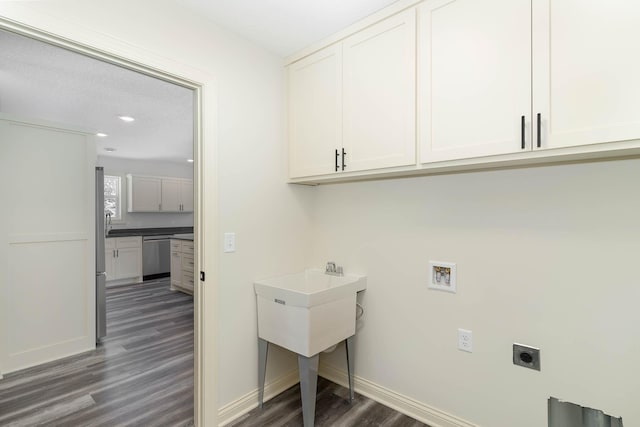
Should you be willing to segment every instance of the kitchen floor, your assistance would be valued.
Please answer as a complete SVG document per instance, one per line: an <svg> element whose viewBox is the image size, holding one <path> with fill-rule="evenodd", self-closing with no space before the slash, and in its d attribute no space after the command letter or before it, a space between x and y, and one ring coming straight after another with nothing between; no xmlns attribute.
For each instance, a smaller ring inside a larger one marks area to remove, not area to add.
<svg viewBox="0 0 640 427"><path fill-rule="evenodd" d="M107 316L108 334L102 345L93 351L7 375L0 382L0 426L122 426L129 425L152 426L187 426L193 424L193 298L183 293L169 291L169 278L107 289Z"/></svg>

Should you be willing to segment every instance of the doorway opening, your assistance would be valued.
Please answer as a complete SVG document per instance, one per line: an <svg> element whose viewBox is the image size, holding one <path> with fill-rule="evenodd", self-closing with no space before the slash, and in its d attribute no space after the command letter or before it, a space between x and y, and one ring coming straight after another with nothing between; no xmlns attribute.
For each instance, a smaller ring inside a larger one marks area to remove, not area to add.
<svg viewBox="0 0 640 427"><path fill-rule="evenodd" d="M45 43L44 49L54 48L62 49L66 52L81 56L85 60L89 59L98 63L102 66L111 67L111 71L106 71L107 75L112 74L114 67L136 74L141 78L152 79L160 83L168 90L175 88L189 93L190 131L189 143L191 150L188 156L183 155L181 161L190 164L192 168L191 176L192 180L191 192L193 211L191 218L193 237L193 245L192 266L190 270L193 276L193 299L191 303L191 314L195 331L191 331L193 338L191 342L191 352L195 348L194 360L191 364L193 372L190 376L191 383L196 385L191 387L194 391L195 415L196 424L200 416L200 410L201 406L199 400L202 394L200 387L202 387L201 381L199 381L201 365L201 355L199 351L203 350L202 337L201 283L198 279L202 264L203 246L204 242L202 222L204 205L201 197L203 185L203 170L202 165L203 161L202 122L202 84L178 77L102 52L48 35L26 27L22 27L17 24L0 20L0 30L10 38L20 37L27 38L27 42ZM115 151L103 150L107 148L112 149L111 143L106 141L113 141L117 131L110 135L102 129L98 129L93 123L82 123L76 120L71 121L67 119L43 114L43 104L39 103L33 113L28 112L29 103L25 101L28 97L21 97L21 102L14 105L16 109L11 109L12 104L7 97L3 97L3 102L0 106L3 119L11 120L11 117L20 116L34 119L35 125L45 127L50 125L54 128L64 129L68 123L75 130L86 134L95 133L95 142L96 150L102 150L106 153L111 153ZM124 182L128 179L127 175L138 176L152 176L162 178L165 174L158 174L149 169L144 172L122 174L113 167L114 156L104 155L106 164L111 162L111 166L114 170L111 176L119 176ZM122 218L129 214L132 219L143 221L141 212L128 212L128 207L124 207L129 201L126 195L120 202L120 227L115 227L122 229L127 223ZM98 356L99 351L103 351L103 356L115 356L122 355L121 349L126 350L127 346L131 348L136 345L128 340L128 344L123 341L120 345L108 351L103 348L99 347L94 356ZM153 283L142 282L141 285L156 286L168 296L175 294L167 288L171 285L170 279L161 279ZM141 336L142 340L138 342L138 346L148 344L151 348L154 344L154 334L147 329L148 336ZM181 213L182 217L189 213L184 210L185 202L180 198L178 212L158 212L157 215L169 215ZM0 393L2 389L3 375L5 381L11 378L14 374L3 372L2 360L0 358ZM91 326L94 321L95 317L90 304L87 304L87 309L92 312L87 316L89 325L86 330L92 330ZM87 94L96 102L110 96L103 91L99 96L94 93ZM166 174L167 178L177 178L183 180L189 179L179 174L176 170ZM178 304L188 304L188 293L181 293ZM173 219L175 228L189 227L182 223L176 224L178 216ZM0 280L0 291L4 287L9 286L8 280ZM152 222L155 227L160 229L158 217L154 217ZM129 159L129 169L133 161L140 162L144 159L132 157L134 160ZM181 310L177 317L188 315L189 310ZM151 145L156 153L163 150L156 144ZM85 399L81 406L91 406L90 399ZM134 286L123 282L124 287L116 289L122 293L127 286ZM127 194L122 189L125 184L120 182L120 195ZM72 67L65 70L70 74L78 70ZM86 113L88 109L76 104L82 112ZM89 294L95 295L95 289L86 289ZM125 315L126 308L121 308L120 316ZM71 359L64 360L74 362L78 356L72 356ZM123 145L123 150L130 149L131 145ZM5 334L7 329L0 329L0 335ZM33 63L27 64L24 70L29 67L34 67ZM134 95L136 91L129 87L129 91ZM142 288L133 288L135 292L140 292ZM38 369L48 366L50 364L42 364ZM167 121L167 117L161 117L160 121ZM121 277L125 282L132 278ZM151 304L156 306L161 303L156 301ZM133 89L140 89L138 85L133 85ZM2 76L6 83L7 73ZM118 255L123 253L116 247ZM151 219L150 214L146 213L147 219ZM95 284L87 283L88 288ZM180 358L181 362L184 365L184 358ZM152 227L133 227L137 228L154 228ZM97 78L98 84L103 80ZM3 96L8 93L3 90ZM79 69L87 73L86 69ZM165 158L165 162L172 162ZM111 227L115 226L112 220ZM122 322L119 327L122 331ZM125 216L121 214L126 210ZM172 329L168 325L167 330ZM183 372L180 378L184 378ZM99 160L98 155L95 160ZM126 274L131 276L131 272ZM52 86L48 88L52 90ZM35 365L39 363L31 363Z"/></svg>

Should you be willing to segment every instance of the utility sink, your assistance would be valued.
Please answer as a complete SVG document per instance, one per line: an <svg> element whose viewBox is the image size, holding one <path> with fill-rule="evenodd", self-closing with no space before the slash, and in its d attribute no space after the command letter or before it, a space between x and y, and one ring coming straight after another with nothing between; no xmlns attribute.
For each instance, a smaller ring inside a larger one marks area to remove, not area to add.
<svg viewBox="0 0 640 427"><path fill-rule="evenodd" d="M366 277L351 275L337 276L329 275L320 269L308 269L303 272L256 281L254 286L257 297L258 325L258 337L307 357L313 356L355 334L356 316L356 294L366 288Z"/></svg>

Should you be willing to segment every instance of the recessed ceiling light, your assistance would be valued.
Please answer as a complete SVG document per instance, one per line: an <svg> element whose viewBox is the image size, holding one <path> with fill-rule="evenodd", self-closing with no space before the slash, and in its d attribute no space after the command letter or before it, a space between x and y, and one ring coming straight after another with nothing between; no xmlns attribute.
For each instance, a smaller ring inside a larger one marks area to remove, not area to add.
<svg viewBox="0 0 640 427"><path fill-rule="evenodd" d="M108 134L100 132L95 134L97 135L95 136L102 137L107 137L108 135Z"/></svg>
<svg viewBox="0 0 640 427"><path fill-rule="evenodd" d="M195 161L192 159L188 159L187 162L192 163Z"/></svg>
<svg viewBox="0 0 640 427"><path fill-rule="evenodd" d="M103 149L106 151L109 152L115 152L116 150L116 148L107 147Z"/></svg>
<svg viewBox="0 0 640 427"><path fill-rule="evenodd" d="M133 117L129 116L121 115L123 116L118 116L118 118L126 122L133 122L135 119Z"/></svg>

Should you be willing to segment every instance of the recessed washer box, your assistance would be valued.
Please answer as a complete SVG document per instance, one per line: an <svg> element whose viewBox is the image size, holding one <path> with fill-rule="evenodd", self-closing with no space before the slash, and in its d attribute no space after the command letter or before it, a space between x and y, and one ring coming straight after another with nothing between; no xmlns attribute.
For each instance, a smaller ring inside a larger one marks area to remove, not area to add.
<svg viewBox="0 0 640 427"><path fill-rule="evenodd" d="M432 289L455 293L457 292L456 283L457 278L456 269L456 265L455 263L440 261L429 261L429 280L428 287Z"/></svg>

